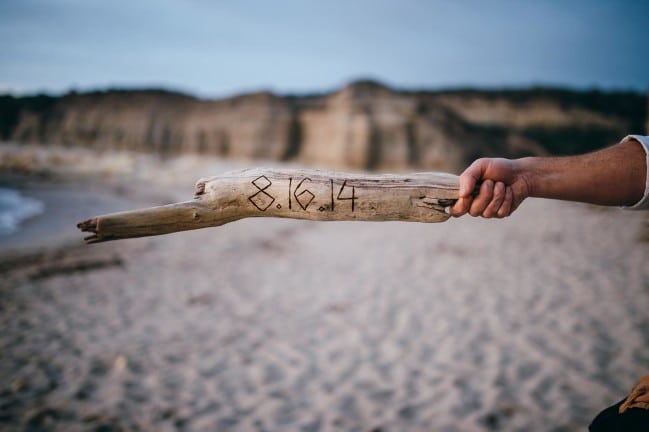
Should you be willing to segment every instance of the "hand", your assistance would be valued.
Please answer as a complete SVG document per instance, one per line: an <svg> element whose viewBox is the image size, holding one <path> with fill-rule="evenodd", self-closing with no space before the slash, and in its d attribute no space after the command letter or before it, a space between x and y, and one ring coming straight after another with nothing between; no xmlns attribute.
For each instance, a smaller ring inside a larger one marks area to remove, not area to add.
<svg viewBox="0 0 649 432"><path fill-rule="evenodd" d="M503 218L512 214L530 193L529 184L516 165L516 161L500 158L482 158L472 163L460 176L460 198L450 209L450 214L456 218L467 213L475 217L481 216L485 218ZM476 196L472 195L475 188L481 182L479 192Z"/></svg>
<svg viewBox="0 0 649 432"><path fill-rule="evenodd" d="M625 412L628 408L636 408L649 409L649 375L646 375L640 379L640 380L632 390L630 394L624 402L619 408L619 413L621 414Z"/></svg>

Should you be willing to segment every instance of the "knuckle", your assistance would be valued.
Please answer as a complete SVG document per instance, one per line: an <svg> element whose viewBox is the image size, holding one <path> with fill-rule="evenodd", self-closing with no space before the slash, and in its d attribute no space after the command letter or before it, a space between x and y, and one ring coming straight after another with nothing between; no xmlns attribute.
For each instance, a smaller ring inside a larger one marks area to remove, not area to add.
<svg viewBox="0 0 649 432"><path fill-rule="evenodd" d="M476 159L470 164L469 168L476 168L480 166L480 165L484 163L484 158L479 158L477 159Z"/></svg>

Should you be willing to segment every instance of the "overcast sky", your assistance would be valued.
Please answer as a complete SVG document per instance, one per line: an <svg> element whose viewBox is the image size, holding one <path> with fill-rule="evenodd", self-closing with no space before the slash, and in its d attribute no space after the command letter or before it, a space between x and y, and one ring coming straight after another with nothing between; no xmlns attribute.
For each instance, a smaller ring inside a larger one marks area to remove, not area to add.
<svg viewBox="0 0 649 432"><path fill-rule="evenodd" d="M38 91L58 92L113 87L166 87L209 97L266 89L282 93L330 90L358 78L374 78L396 87L411 88L526 86L531 84L645 90L649 89L649 0L619 1L420 1L346 0L342 1L156 0L0 0L0 92L27 93Z"/></svg>

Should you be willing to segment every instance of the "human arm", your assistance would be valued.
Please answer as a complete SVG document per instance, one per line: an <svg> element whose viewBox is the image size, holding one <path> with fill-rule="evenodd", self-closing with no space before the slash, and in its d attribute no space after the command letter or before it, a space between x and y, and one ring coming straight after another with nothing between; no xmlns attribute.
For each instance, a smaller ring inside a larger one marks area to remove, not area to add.
<svg viewBox="0 0 649 432"><path fill-rule="evenodd" d="M610 147L586 155L563 157L532 157L513 160L503 159L479 159L463 172L460 178L460 198L450 210L451 215L458 217L468 213L474 216L482 216L486 218L508 216L528 197L534 197L578 201L601 205L620 206L630 206L641 200L645 193L647 182L647 154L638 139L630 138ZM477 184L482 184L476 197L472 192Z"/></svg>

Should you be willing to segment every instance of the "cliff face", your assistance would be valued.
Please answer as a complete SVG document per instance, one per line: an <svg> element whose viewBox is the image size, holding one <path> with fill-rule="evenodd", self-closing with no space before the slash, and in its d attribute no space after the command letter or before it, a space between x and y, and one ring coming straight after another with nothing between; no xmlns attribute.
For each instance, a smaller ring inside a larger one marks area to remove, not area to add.
<svg viewBox="0 0 649 432"><path fill-rule="evenodd" d="M68 95L58 98L44 96L19 98L0 96L0 132L2 139L23 142L51 143L100 149L124 149L168 153L192 152L247 159L297 160L303 162L341 168L394 169L416 168L421 169L458 170L478 156L495 155L514 157L533 154L564 154L586 151L613 143L627 133L642 132L647 115L647 97L632 93L573 92L561 90L417 92L398 92L373 82L355 82L334 93L307 97L283 97L267 93L258 93L211 101L165 91L110 91Z"/></svg>
<svg viewBox="0 0 649 432"><path fill-rule="evenodd" d="M303 101L298 108L301 133L299 156L307 162L327 164L333 166L349 166L373 169L399 169L411 166L432 169L447 169L461 165L466 158L468 152L478 144L484 142L484 137L472 133L457 115L440 105L426 103L413 95L396 93L371 83L358 83L349 86L334 94L320 99Z"/></svg>
<svg viewBox="0 0 649 432"><path fill-rule="evenodd" d="M175 93L134 91L68 95L54 101L45 109L38 111L30 109L22 109L17 122L8 138L21 142L42 142L105 149L125 149L166 153L197 152L245 158L263 158L278 159L283 157L293 115L290 104L282 99L269 94L254 94L221 101L203 101Z"/></svg>

